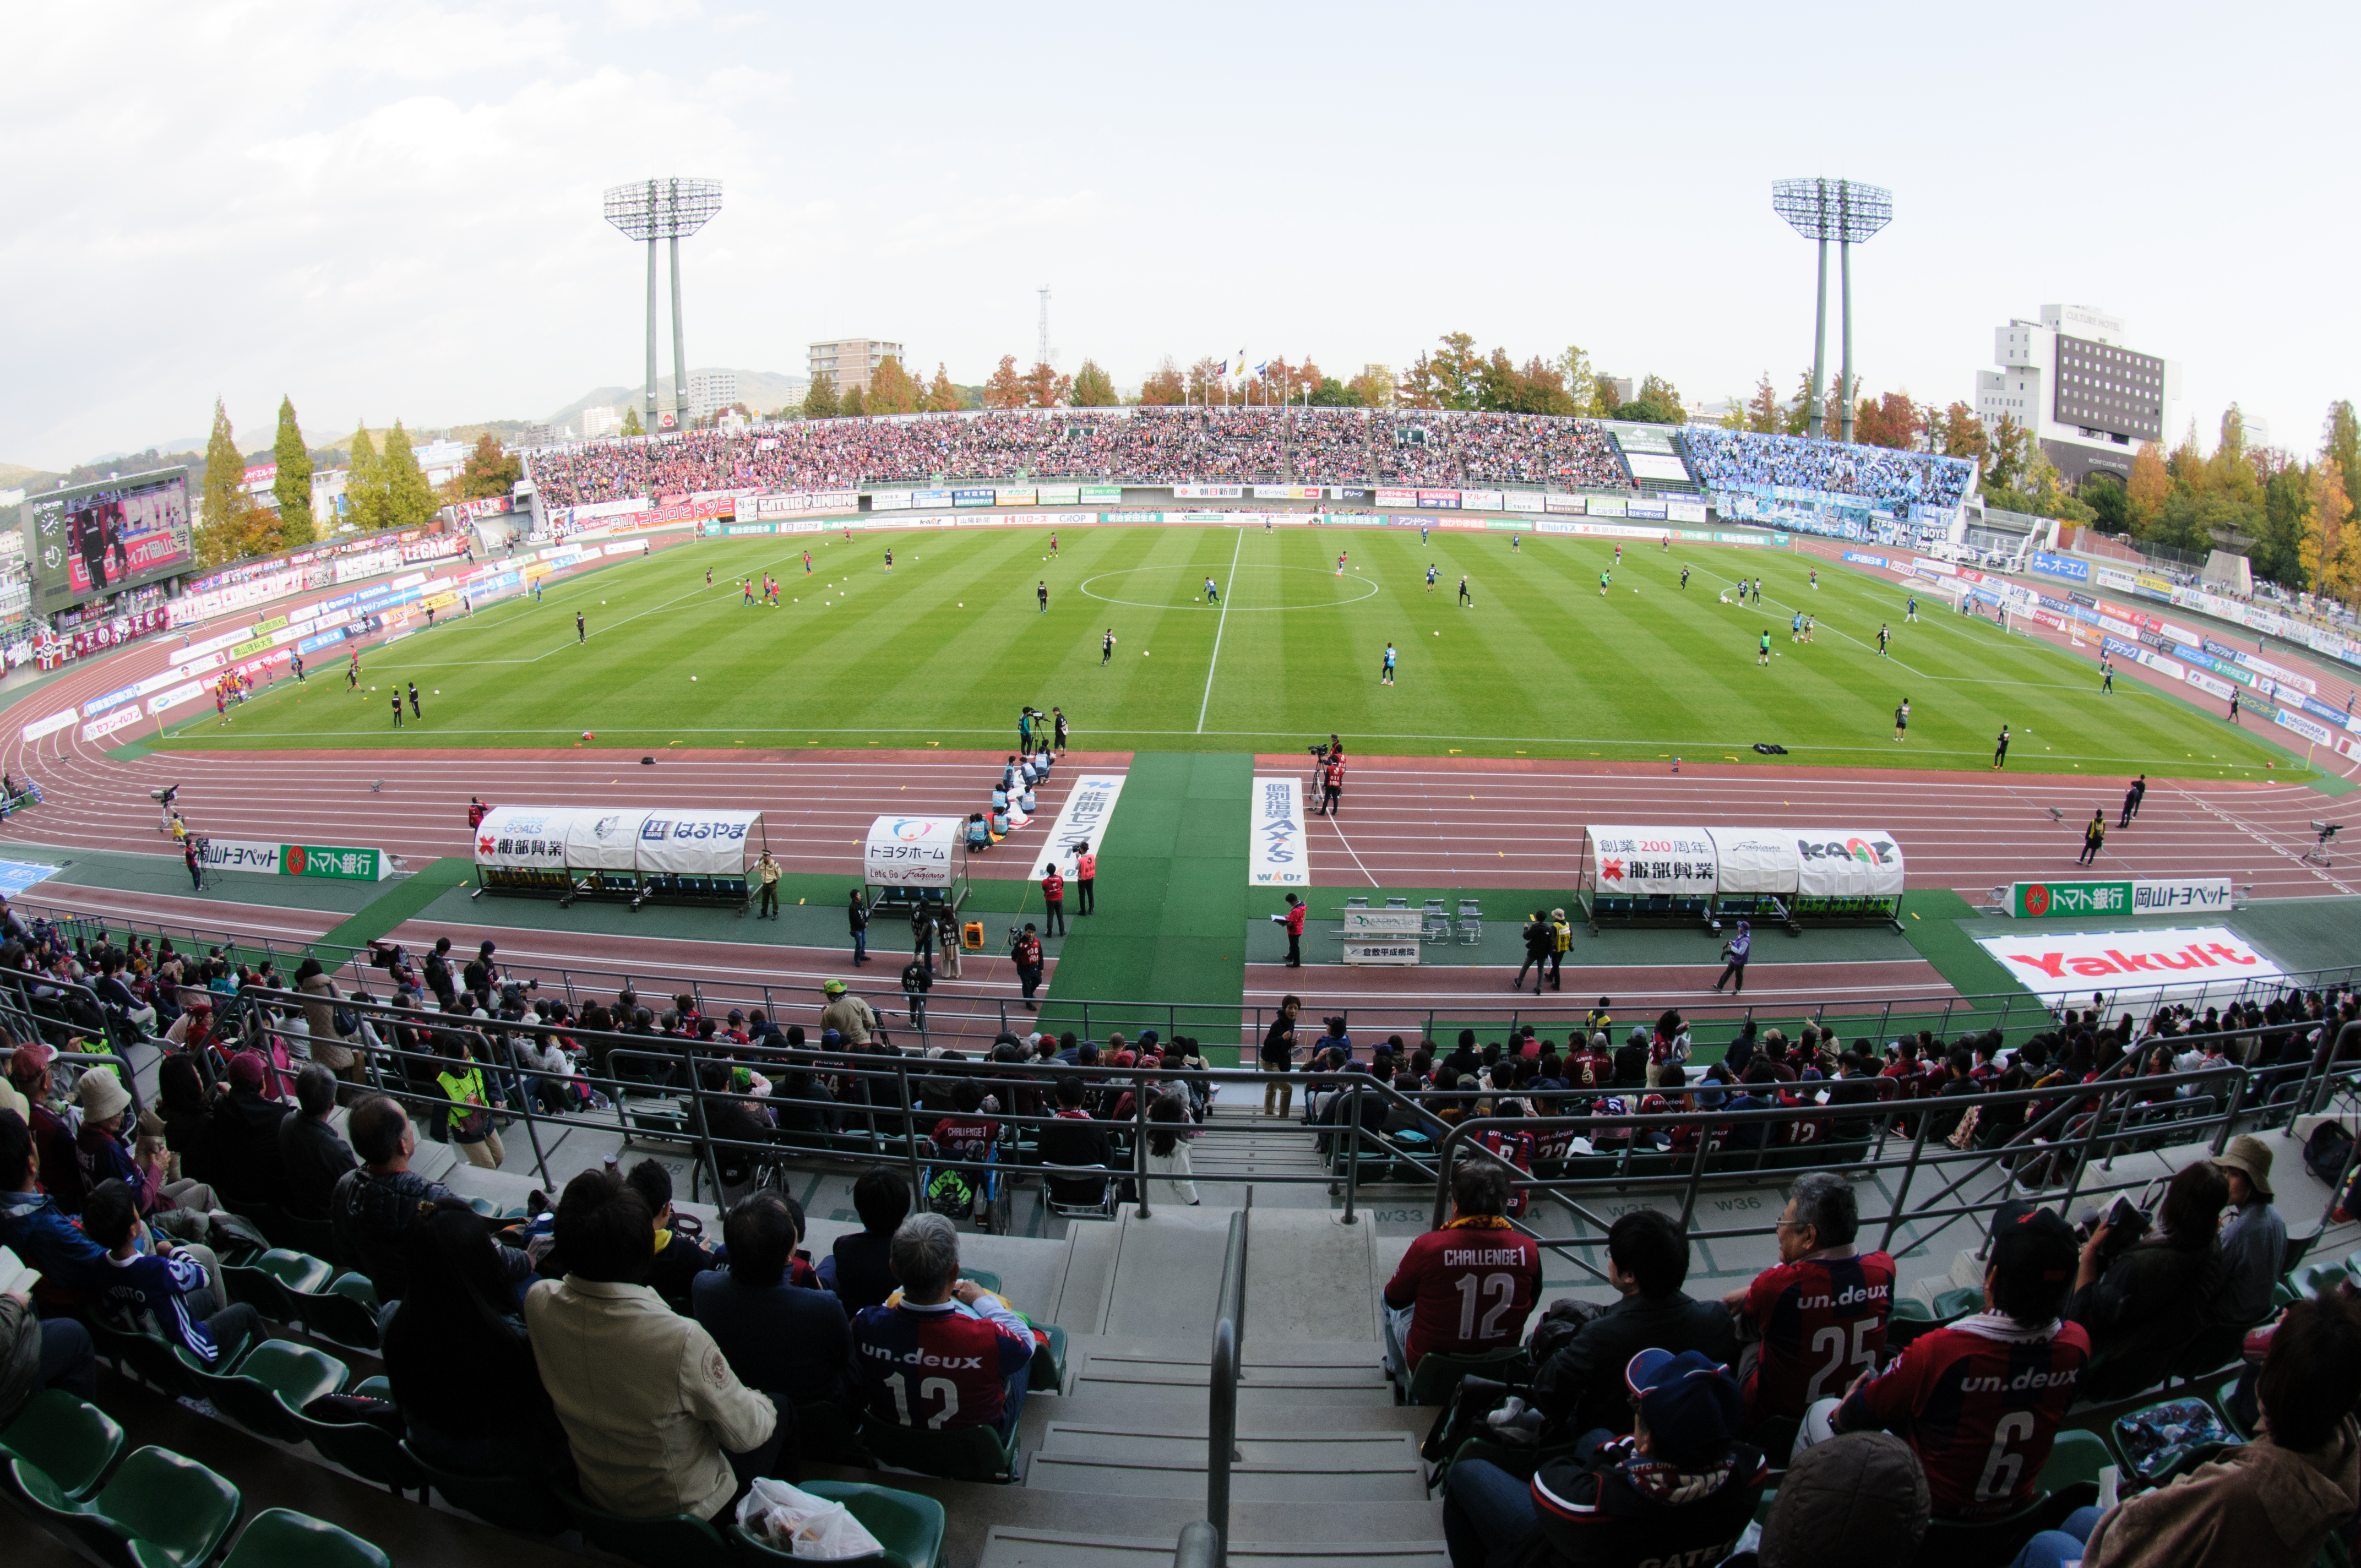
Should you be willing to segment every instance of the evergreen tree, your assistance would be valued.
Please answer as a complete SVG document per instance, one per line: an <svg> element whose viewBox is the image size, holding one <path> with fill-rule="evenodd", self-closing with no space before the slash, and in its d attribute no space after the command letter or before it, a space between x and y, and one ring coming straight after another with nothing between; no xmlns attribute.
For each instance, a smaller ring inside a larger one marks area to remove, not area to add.
<svg viewBox="0 0 2361 1568"><path fill-rule="evenodd" d="M627 407L618 434L624 436L638 436L646 433L636 407Z"/></svg>
<svg viewBox="0 0 2361 1568"><path fill-rule="evenodd" d="M277 473L272 486L280 517L277 531L279 547L299 547L314 540L310 484L314 466L303 439L291 399L283 396L274 444Z"/></svg>
<svg viewBox="0 0 2361 1568"><path fill-rule="evenodd" d="M347 521L363 533L385 530L389 514L382 465L363 420L349 444L349 461L346 492Z"/></svg>
<svg viewBox="0 0 2361 1568"><path fill-rule="evenodd" d="M387 436L380 466L386 505L386 526L396 529L423 527L437 510L438 503L418 464L404 426L399 420Z"/></svg>
<svg viewBox="0 0 2361 1568"><path fill-rule="evenodd" d="M206 449L198 519L198 550L205 565L215 565L233 560L245 553L241 524L247 499L243 490L245 461L236 445L224 403L217 398Z"/></svg>
<svg viewBox="0 0 2361 1568"><path fill-rule="evenodd" d="M1118 400L1110 375L1093 359L1086 358L1072 378L1071 401L1077 407L1113 407Z"/></svg>
<svg viewBox="0 0 2361 1568"><path fill-rule="evenodd" d="M855 386L847 389L839 402L839 412L841 417L860 417L866 412L866 400L862 388Z"/></svg>
<svg viewBox="0 0 2361 1568"><path fill-rule="evenodd" d="M801 411L805 419L824 419L837 417L840 410L835 380L831 373L822 372L811 379Z"/></svg>

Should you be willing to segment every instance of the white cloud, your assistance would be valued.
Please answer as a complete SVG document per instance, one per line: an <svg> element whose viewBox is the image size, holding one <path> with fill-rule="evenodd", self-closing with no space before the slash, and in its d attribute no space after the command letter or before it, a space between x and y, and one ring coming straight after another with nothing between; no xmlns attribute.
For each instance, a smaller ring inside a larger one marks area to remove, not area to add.
<svg viewBox="0 0 2361 1568"><path fill-rule="evenodd" d="M2316 192L2342 188L2339 60L2356 41L2348 11L2308 16L2303 50L2275 48L2271 29L2212 34L2149 13L2065 13L2008 0L1975 19L1839 7L1807 30L1761 8L1710 5L1675 28L1657 15L1572 8L1202 5L1186 13L911 5L884 13L500 3L414 9L249 2L181 8L53 7L11 18L12 91L0 104L14 222L0 230L0 326L17 373L0 388L0 458L52 465L202 427L216 392L251 435L288 392L319 436L398 415L416 424L542 413L640 368L643 258L598 218L599 190L652 172L721 178L727 207L684 251L690 362L796 369L808 338L861 330L907 341L914 363L971 380L1032 345L1037 287L1053 286L1053 340L1132 383L1163 355L1308 353L1334 368L1406 361L1441 332L1463 328L1521 356L1578 342L1619 373L1664 372L1693 397L1744 392L1766 366L1784 391L1810 356L1812 251L1768 212L1772 177L1828 171L1893 184L1897 222L1856 257L1856 360L1871 389L1967 398L1999 322L2059 299L2101 303L2130 318L2135 345L2183 361L2191 413L2208 433L2233 396L2301 448L2361 347L2361 320L2334 269L2352 222Z"/></svg>

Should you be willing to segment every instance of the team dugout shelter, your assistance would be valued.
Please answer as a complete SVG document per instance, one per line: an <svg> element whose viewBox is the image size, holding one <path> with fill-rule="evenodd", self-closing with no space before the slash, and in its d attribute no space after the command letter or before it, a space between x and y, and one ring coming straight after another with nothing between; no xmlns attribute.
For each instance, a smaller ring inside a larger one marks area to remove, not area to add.
<svg viewBox="0 0 2361 1568"><path fill-rule="evenodd" d="M863 844L863 898L873 913L895 912L912 916L920 905L932 905L936 914L955 922L970 894L964 843L967 822L961 817L889 815L874 817Z"/></svg>
<svg viewBox="0 0 2361 1568"><path fill-rule="evenodd" d="M1892 925L1898 930L1905 871L1903 849L1891 832L1847 828L1715 828L1606 826L1587 826L1577 896L1593 936L1604 926L1697 926L1713 934L1733 918L1776 924L1799 936L1806 925Z"/></svg>
<svg viewBox="0 0 2361 1568"><path fill-rule="evenodd" d="M488 893L555 898L562 908L583 897L628 902L634 910L646 902L733 906L741 917L751 905L749 863L768 847L761 811L694 808L497 806L486 816L474 835L478 884L470 898Z"/></svg>

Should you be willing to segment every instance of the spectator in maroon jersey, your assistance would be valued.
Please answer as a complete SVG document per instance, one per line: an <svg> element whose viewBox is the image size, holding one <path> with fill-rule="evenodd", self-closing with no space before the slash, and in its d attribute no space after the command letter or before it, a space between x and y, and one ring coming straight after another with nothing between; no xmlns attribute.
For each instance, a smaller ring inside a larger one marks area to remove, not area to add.
<svg viewBox="0 0 2361 1568"><path fill-rule="evenodd" d="M1725 1295L1724 1303L1739 1316L1741 1334L1754 1336L1741 1360L1750 1427L1770 1418L1800 1418L1814 1401L1840 1391L1861 1373L1874 1369L1882 1355L1895 1274L1893 1259L1881 1250L1861 1254L1854 1245L1858 1225L1857 1200L1844 1177L1817 1170L1796 1179L1775 1227L1781 1261L1745 1288Z"/></svg>
<svg viewBox="0 0 2361 1568"><path fill-rule="evenodd" d="M1453 1178L1454 1217L1444 1227L1414 1239L1384 1290L1386 1359L1389 1374L1405 1377L1430 1351L1463 1355L1510 1347L1519 1343L1543 1276L1539 1250L1532 1239L1515 1231L1506 1216L1512 1190L1509 1168L1490 1157L1477 1157L1460 1166Z"/></svg>
<svg viewBox="0 0 2361 1568"><path fill-rule="evenodd" d="M2089 1337L2081 1327L2058 1317L2079 1265L2076 1239L2068 1222L2048 1209L2037 1209L2001 1227L1985 1266L1983 1311L1917 1337L1882 1376L1864 1372L1839 1399L1826 1398L1812 1406L1798 1437L1798 1450L1843 1431L1890 1431L1908 1442L1926 1473L1934 1517L1971 1521L2005 1516L2032 1503L2057 1431L2090 1360Z"/></svg>

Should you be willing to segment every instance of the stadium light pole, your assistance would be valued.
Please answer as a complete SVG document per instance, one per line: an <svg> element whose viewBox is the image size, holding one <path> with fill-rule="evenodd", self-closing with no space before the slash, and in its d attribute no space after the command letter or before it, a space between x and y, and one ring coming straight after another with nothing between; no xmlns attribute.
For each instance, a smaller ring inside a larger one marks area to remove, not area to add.
<svg viewBox="0 0 2361 1568"><path fill-rule="evenodd" d="M1839 244L1841 306L1840 440L1852 441L1854 418L1849 250L1853 245L1866 241L1893 220L1891 190L1840 179L1814 178L1774 181L1773 210L1799 233L1818 244L1818 269L1814 359L1806 430L1814 436L1825 435L1821 390L1824 374L1828 243L1833 239Z"/></svg>
<svg viewBox="0 0 2361 1568"><path fill-rule="evenodd" d="M675 375L675 405L676 422L686 422L687 396L679 251L679 239L694 235L722 208L722 187L719 181L670 177L609 188L603 194L604 219L631 238L647 244L647 297L645 422L652 434L658 424L658 314L656 240L669 240L672 293L672 328Z"/></svg>

